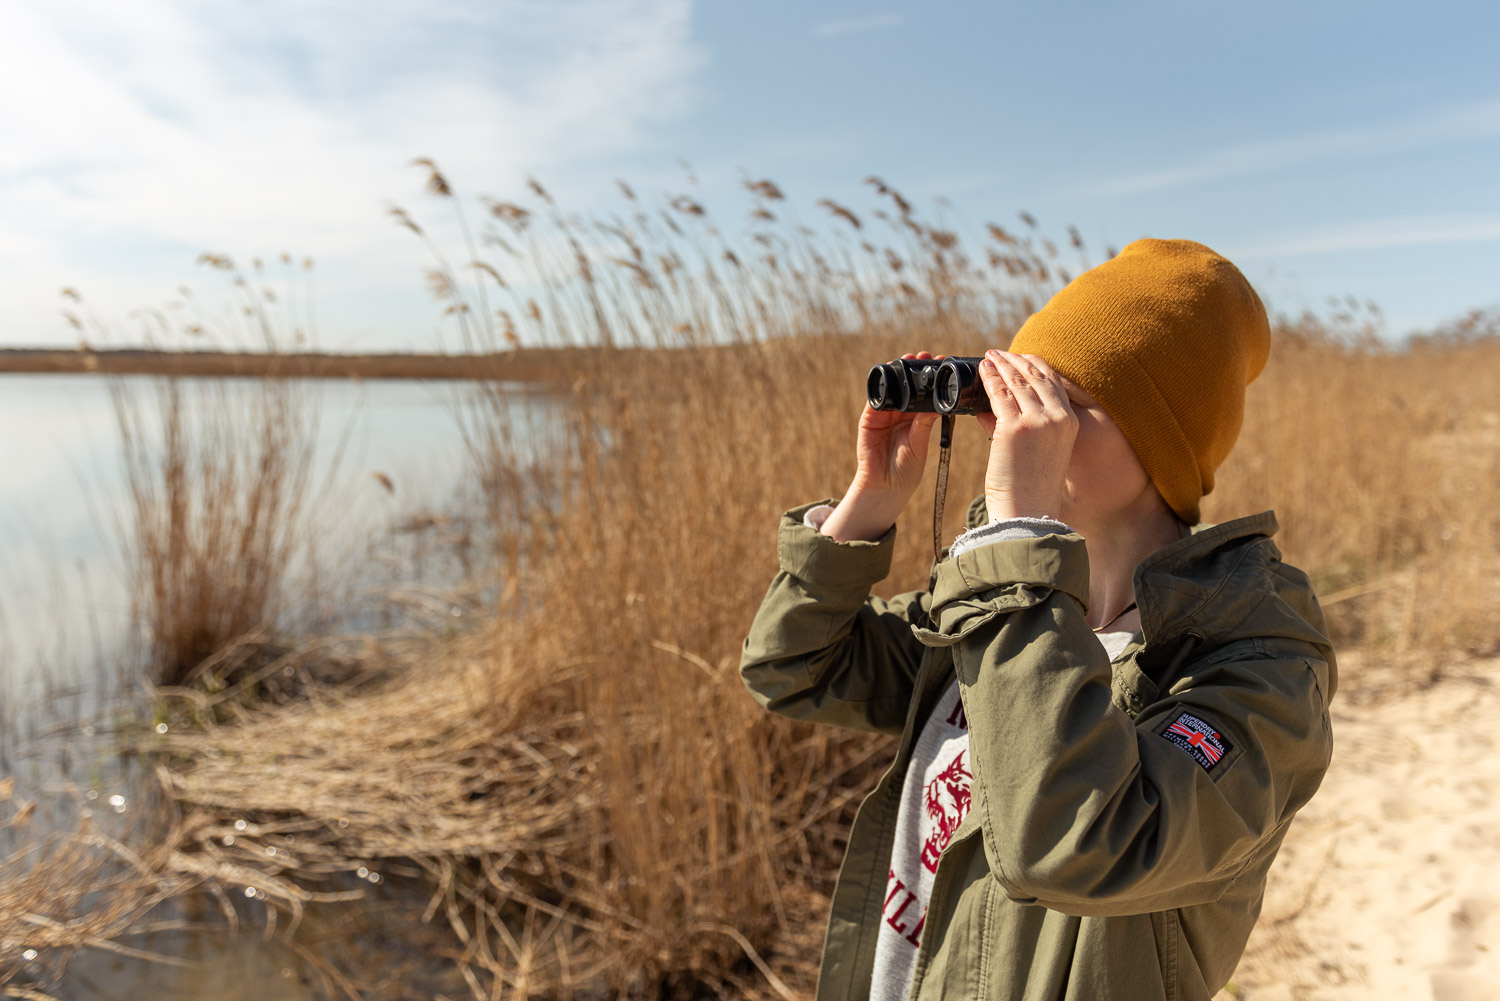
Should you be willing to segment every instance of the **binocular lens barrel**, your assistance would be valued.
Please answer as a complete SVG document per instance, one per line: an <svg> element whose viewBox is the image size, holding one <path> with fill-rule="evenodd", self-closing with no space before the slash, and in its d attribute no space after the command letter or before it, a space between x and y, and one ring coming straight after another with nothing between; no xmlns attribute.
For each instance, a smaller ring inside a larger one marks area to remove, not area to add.
<svg viewBox="0 0 1500 1001"><path fill-rule="evenodd" d="M910 404L910 386L904 369L899 361L886 364L879 364L872 367L867 380L867 397L872 408L878 410L887 410L906 411Z"/></svg>
<svg viewBox="0 0 1500 1001"><path fill-rule="evenodd" d="M944 414L967 415L992 412L988 396L979 377L978 368L981 358L952 358L944 361L937 371L934 394L937 411Z"/></svg>
<svg viewBox="0 0 1500 1001"><path fill-rule="evenodd" d="M990 411L989 401L978 376L979 357L957 357L945 359L899 359L872 367L867 378L867 396L870 406L875 410L966 415Z"/></svg>

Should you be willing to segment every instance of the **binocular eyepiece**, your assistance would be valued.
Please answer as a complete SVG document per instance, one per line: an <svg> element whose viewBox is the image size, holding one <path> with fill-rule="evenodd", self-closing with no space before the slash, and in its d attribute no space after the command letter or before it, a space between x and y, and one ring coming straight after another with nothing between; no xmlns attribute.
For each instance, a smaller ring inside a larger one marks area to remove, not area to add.
<svg viewBox="0 0 1500 1001"><path fill-rule="evenodd" d="M951 415L969 415L992 412L988 396L979 377L978 367L983 357L954 357L943 359L899 359L872 367L867 378L867 398L872 409Z"/></svg>

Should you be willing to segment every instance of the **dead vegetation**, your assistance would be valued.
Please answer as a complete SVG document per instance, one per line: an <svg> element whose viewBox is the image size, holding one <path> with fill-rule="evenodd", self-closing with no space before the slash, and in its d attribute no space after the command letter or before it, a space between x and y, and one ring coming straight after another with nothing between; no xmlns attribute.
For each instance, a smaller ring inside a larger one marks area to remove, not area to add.
<svg viewBox="0 0 1500 1001"><path fill-rule="evenodd" d="M316 685L277 706L242 704L232 725L176 699L167 755L185 832L166 868L249 897L290 925L317 899L340 900L396 867L423 875L424 917L452 933L432 961L457 968L474 997L810 997L830 885L853 809L890 750L882 740L793 724L764 715L743 691L736 670L740 640L775 568L775 520L792 503L839 494L852 472L852 444L867 365L911 348L963 354L1000 342L1061 283L1090 263L1081 239L1062 251L1028 221L1014 233L993 224L980 247L924 221L899 193L873 178L878 209L865 214L828 202L829 230L779 224L783 195L771 182L750 182L750 223L733 241L690 195L648 207L626 188L628 218L582 220L562 213L538 184L528 205L486 202L487 222L454 265L413 215L395 212L435 253L429 283L467 351L492 351L510 344L591 347L578 355L560 427L517 427L500 384L479 384L458 411L492 531L485 624L459 639L405 650L389 681L352 691ZM1493 406L1481 392L1500 367L1493 339L1400 351L1349 330L1310 321L1280 325L1270 366L1251 392L1243 438L1206 507L1212 521L1275 507L1286 557L1321 584L1337 639L1412 661L1414 679L1495 643L1497 513L1489 502L1500 453ZM280 608L275 584L244 594L228 581L242 549L274 571L290 557L279 532L297 522L297 442L269 404L259 439L277 447L274 479L261 484L252 463L212 482L178 464L142 465L146 516L136 519L158 656L182 676ZM906 512L886 593L924 586L930 557L931 488ZM947 514L950 537L983 479L982 437L959 426ZM234 500L210 509L171 499L174 476L190 490L216 481ZM452 187L427 163L430 192L453 200Z"/></svg>
<svg viewBox="0 0 1500 1001"><path fill-rule="evenodd" d="M126 474L128 509L118 536L126 550L124 563L135 576L131 588L135 619L142 625L153 681L172 686L193 678L203 663L245 635L275 625L289 597L289 576L306 554L308 539L301 513L307 497L316 437L316 414L303 388L278 380L265 380L250 388L217 382L185 384L169 379L158 382L144 396L122 382L112 384L122 460Z"/></svg>
<svg viewBox="0 0 1500 1001"><path fill-rule="evenodd" d="M172 963L175 958L152 956L126 943L150 926L146 923L156 905L186 892L197 880L174 869L171 857L178 843L178 830L174 825L148 839L146 848L133 848L95 829L86 815L75 831L55 832L29 842L0 860L0 996L49 1001L48 991L59 983L70 956L83 947ZM36 803L16 800L12 778L0 779L0 833L24 833Z"/></svg>

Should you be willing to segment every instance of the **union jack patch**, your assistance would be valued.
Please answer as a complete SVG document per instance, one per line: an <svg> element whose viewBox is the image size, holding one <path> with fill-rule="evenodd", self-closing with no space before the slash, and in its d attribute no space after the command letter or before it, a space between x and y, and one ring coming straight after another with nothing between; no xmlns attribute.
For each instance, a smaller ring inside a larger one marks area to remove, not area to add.
<svg viewBox="0 0 1500 1001"><path fill-rule="evenodd" d="M1190 713L1182 712L1175 721L1168 725L1161 735L1184 750L1207 771L1211 771L1233 747L1223 736L1207 723Z"/></svg>

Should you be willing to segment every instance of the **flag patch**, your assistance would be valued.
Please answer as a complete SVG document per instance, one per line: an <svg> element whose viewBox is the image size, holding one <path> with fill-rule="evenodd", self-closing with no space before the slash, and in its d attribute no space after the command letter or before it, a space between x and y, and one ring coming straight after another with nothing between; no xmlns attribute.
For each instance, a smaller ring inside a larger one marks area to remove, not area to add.
<svg viewBox="0 0 1500 1001"><path fill-rule="evenodd" d="M1209 724L1187 712L1183 712L1161 733L1164 737L1184 750L1207 771L1211 771L1232 748L1229 742Z"/></svg>

